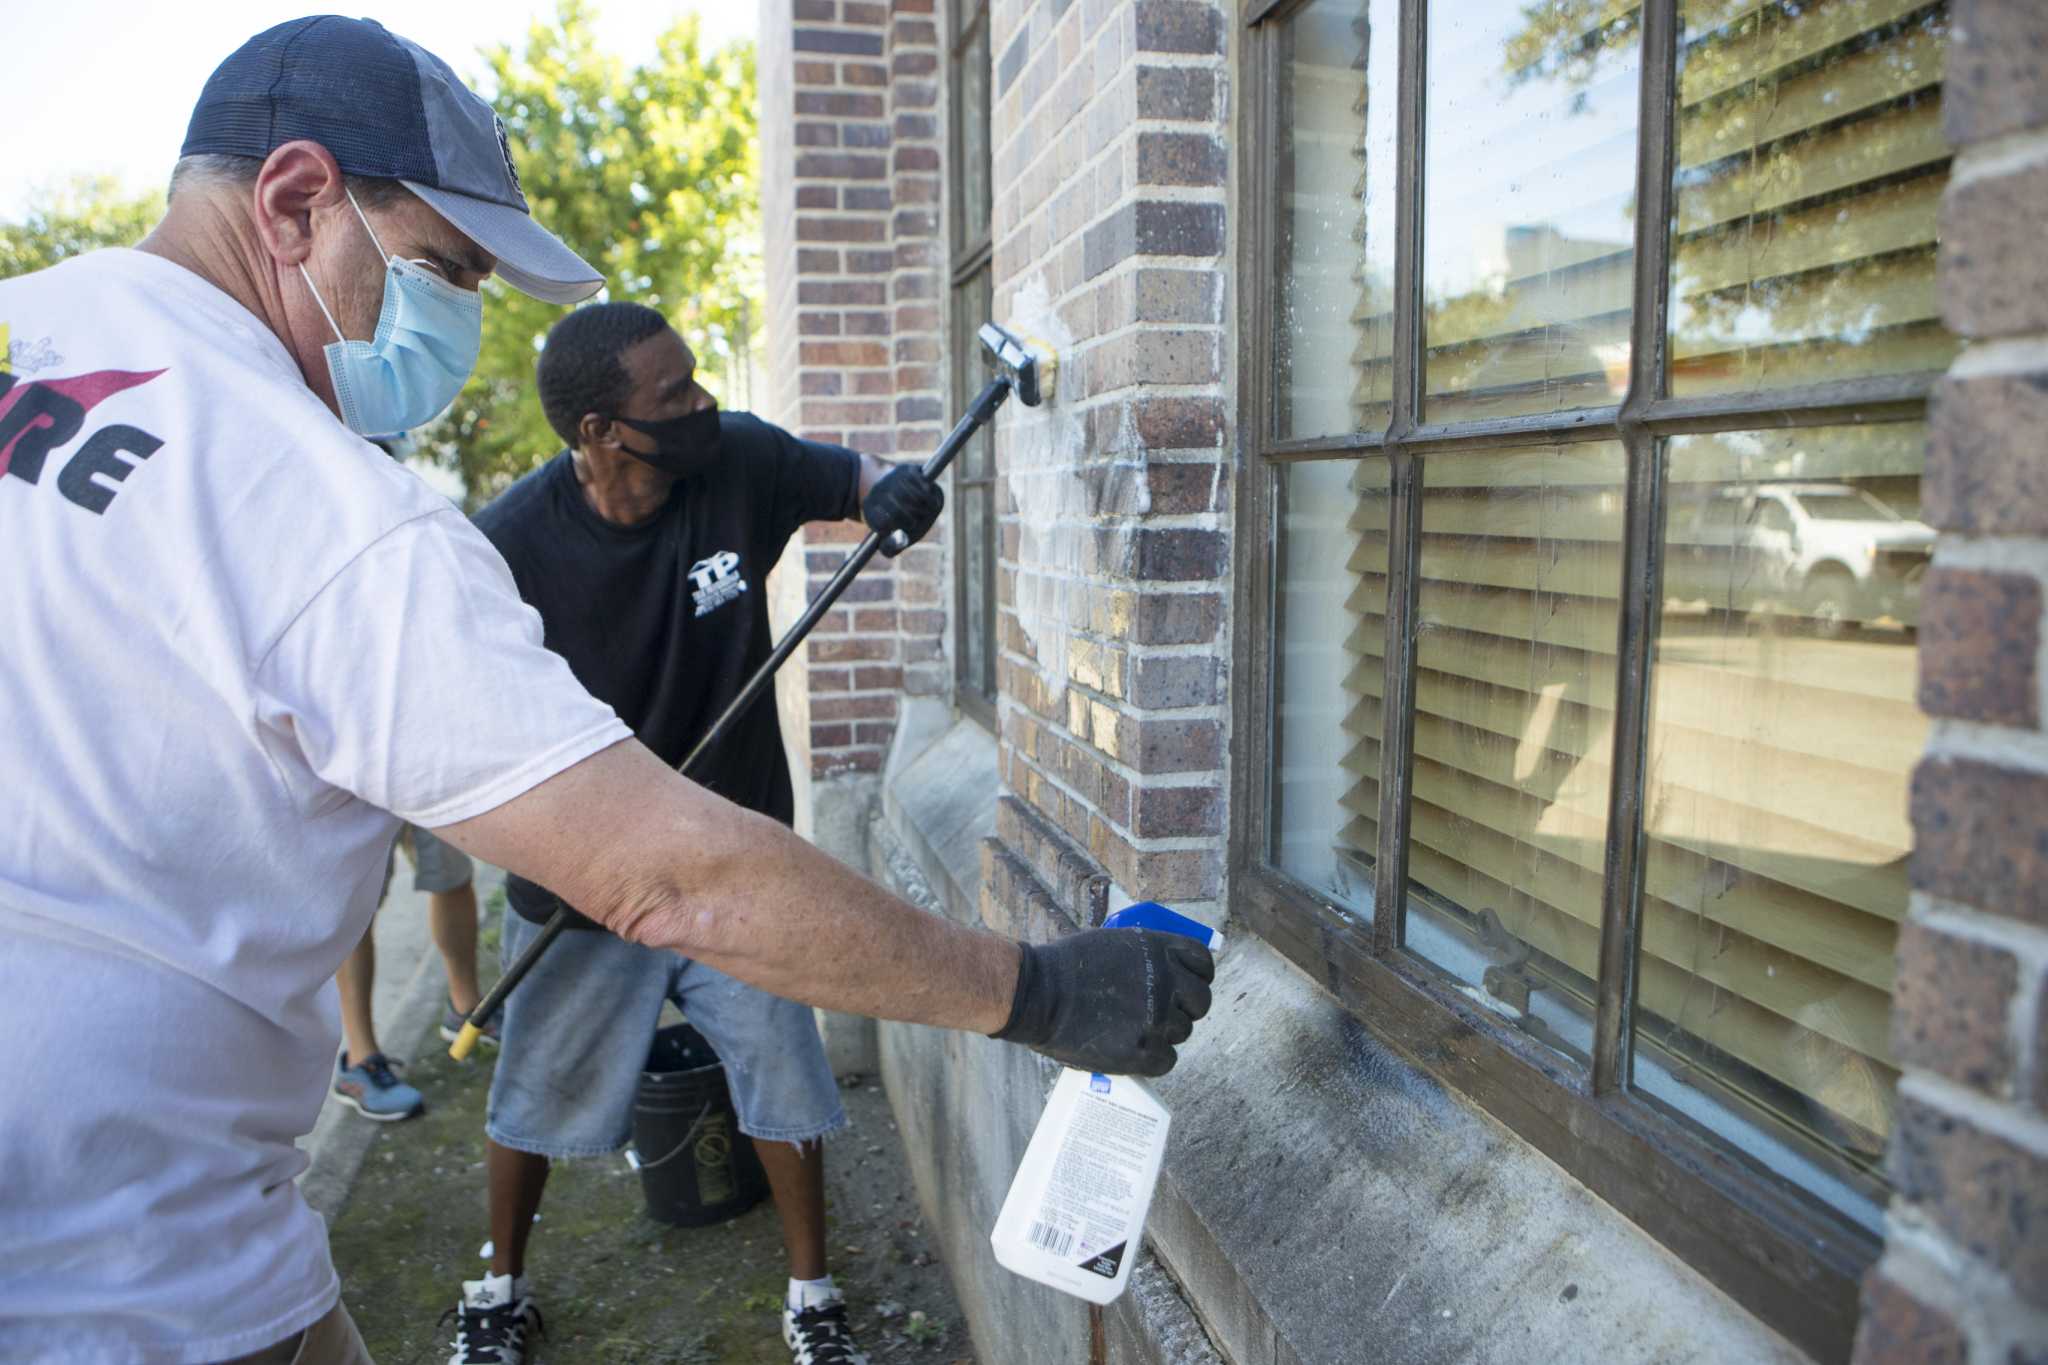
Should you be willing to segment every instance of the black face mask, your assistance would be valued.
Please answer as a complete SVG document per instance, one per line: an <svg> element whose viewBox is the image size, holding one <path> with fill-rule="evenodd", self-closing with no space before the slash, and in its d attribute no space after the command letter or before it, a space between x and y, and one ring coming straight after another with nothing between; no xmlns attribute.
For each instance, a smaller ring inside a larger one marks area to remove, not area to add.
<svg viewBox="0 0 2048 1365"><path fill-rule="evenodd" d="M678 479L691 479L706 472L715 462L719 453L719 411L714 407L708 407L682 417L652 421L641 421L617 416L614 421L654 439L655 450L644 452L621 445L621 449L645 463Z"/></svg>

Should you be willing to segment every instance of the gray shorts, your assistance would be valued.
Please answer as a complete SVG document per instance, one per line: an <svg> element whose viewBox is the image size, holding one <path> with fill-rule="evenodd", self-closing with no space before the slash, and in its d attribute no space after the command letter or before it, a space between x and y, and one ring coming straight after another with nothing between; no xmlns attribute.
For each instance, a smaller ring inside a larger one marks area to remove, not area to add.
<svg viewBox="0 0 2048 1365"><path fill-rule="evenodd" d="M413 886L415 891L432 894L454 891L470 884L473 879L473 862L464 852L440 839L428 829L406 824L401 827L388 853L383 885L379 898L380 905L389 892L396 852L403 846L414 869Z"/></svg>
<svg viewBox="0 0 2048 1365"><path fill-rule="evenodd" d="M630 943L606 932L577 931L560 936L504 1005L501 1045L489 1095L486 1132L499 1145L552 1158L600 1155L619 1150L630 1137L633 1102L664 1002L675 1002L723 1060L741 1131L762 1140L795 1143L817 1140L846 1126L846 1119L810 1008L774 996L678 954ZM510 911L503 916L502 957L508 966L542 929Z"/></svg>

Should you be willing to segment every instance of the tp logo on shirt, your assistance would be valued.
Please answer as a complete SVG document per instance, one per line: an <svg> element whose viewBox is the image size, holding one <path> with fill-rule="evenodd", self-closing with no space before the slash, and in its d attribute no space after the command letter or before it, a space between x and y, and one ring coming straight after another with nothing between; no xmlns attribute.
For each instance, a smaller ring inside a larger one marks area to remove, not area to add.
<svg viewBox="0 0 2048 1365"><path fill-rule="evenodd" d="M694 586L695 616L702 617L724 605L747 591L747 582L737 574L741 557L735 552L723 551L699 561L688 572Z"/></svg>

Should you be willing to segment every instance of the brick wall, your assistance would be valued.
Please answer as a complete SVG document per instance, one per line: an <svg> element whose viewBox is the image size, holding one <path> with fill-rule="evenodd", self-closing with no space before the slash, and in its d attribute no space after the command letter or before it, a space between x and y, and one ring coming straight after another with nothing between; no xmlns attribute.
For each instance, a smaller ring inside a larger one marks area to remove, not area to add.
<svg viewBox="0 0 2048 1365"><path fill-rule="evenodd" d="M802 435L890 458L920 458L937 444L940 421L937 81L938 51L931 0L763 0L761 32L762 156L772 409L764 414ZM877 773L894 732L902 693L945 691L944 523L927 541L894 562L878 557L826 616L778 681L790 751L813 779ZM858 522L808 528L779 570L778 616L785 621L824 583L866 531Z"/></svg>
<svg viewBox="0 0 2048 1365"><path fill-rule="evenodd" d="M1936 723L1912 789L1914 899L1899 945L1894 1044L1905 1069L1890 1164L1897 1187L1885 1257L1867 1279L1855 1359L1862 1365L1933 1361L2009 1365L2048 1360L2048 733L2048 663L2043 618L2048 576L2048 267L2041 224L2048 219L2048 7L2022 0L1957 0L1944 103L1948 135L1959 151L1942 214L1941 291L1947 324L1971 342L1936 391L1925 480L1925 518L1944 532L1922 598L1920 702Z"/></svg>
<svg viewBox="0 0 2048 1365"><path fill-rule="evenodd" d="M996 838L1078 919L1101 913L1080 891L1106 876L1122 892L1220 914L1223 870L1228 444L1225 308L1227 84L1224 10L1198 0L998 0L992 5L994 277L997 316L1056 342L1062 351L1057 405L1045 411L1006 410L996 436L999 474L998 671L1002 776L1010 794Z"/></svg>

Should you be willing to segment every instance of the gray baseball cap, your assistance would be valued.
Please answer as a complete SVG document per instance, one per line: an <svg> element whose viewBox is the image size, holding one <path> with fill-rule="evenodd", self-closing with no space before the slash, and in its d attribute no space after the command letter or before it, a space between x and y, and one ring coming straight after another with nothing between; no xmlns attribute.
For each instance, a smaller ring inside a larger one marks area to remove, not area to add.
<svg viewBox="0 0 2048 1365"><path fill-rule="evenodd" d="M531 297L557 304L577 303L604 288L603 276L532 217L514 166L503 121L441 59L370 20L324 15L288 21L253 37L211 74L194 109L181 155L222 154L261 158L286 142L307 138L327 148L345 174L398 180L498 261L497 275Z"/></svg>

